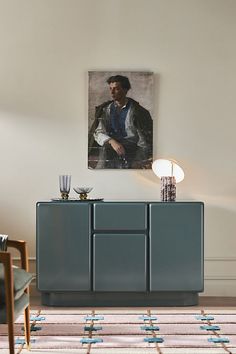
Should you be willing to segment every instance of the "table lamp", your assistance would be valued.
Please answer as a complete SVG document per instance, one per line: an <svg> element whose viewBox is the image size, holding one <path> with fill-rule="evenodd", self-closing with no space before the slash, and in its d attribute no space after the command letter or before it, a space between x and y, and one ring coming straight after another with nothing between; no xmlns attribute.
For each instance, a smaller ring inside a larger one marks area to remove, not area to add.
<svg viewBox="0 0 236 354"><path fill-rule="evenodd" d="M161 179L161 201L175 201L176 199L176 183L177 183L181 182L184 178L184 172L182 168L173 160L167 159L158 159L153 162L152 167L153 172Z"/></svg>

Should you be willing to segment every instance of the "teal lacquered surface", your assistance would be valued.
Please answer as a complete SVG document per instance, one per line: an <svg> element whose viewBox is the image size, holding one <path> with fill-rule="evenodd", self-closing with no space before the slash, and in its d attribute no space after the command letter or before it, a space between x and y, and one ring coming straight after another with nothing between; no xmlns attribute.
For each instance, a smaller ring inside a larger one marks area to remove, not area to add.
<svg viewBox="0 0 236 354"><path fill-rule="evenodd" d="M146 257L147 253L147 237L143 234L127 234L95 234L93 237L93 283L95 291L133 291L135 292L147 290L147 261Z"/></svg>
<svg viewBox="0 0 236 354"><path fill-rule="evenodd" d="M94 206L93 222L93 226L95 230L118 230L116 231L125 230L143 230L147 229L147 203L117 202L108 202L104 203L95 203Z"/></svg>
<svg viewBox="0 0 236 354"><path fill-rule="evenodd" d="M90 269L90 211L91 205L88 203L78 204L80 203L59 202L47 203L42 202L37 204L37 279L39 291L62 291L91 290Z"/></svg>
<svg viewBox="0 0 236 354"><path fill-rule="evenodd" d="M55 201L37 203L37 277L38 287L41 292L44 305L61 306L181 306L196 305L198 301L198 292L203 290L203 240L204 208L202 202L103 202Z"/></svg>
<svg viewBox="0 0 236 354"><path fill-rule="evenodd" d="M203 291L203 203L197 202L193 202L183 203L150 203L150 291Z"/></svg>

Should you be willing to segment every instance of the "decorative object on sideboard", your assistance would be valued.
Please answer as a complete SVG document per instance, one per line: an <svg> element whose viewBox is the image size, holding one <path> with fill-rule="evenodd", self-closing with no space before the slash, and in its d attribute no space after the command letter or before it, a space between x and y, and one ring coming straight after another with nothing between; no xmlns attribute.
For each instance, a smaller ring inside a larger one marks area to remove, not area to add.
<svg viewBox="0 0 236 354"><path fill-rule="evenodd" d="M89 193L92 191L93 187L75 187L73 188L75 192L79 194L80 200L87 200L88 194Z"/></svg>
<svg viewBox="0 0 236 354"><path fill-rule="evenodd" d="M184 178L184 172L182 168L173 160L167 159L158 159L153 162L152 167L153 171L161 180L161 201L175 201L176 199L176 183L177 183L181 182Z"/></svg>
<svg viewBox="0 0 236 354"><path fill-rule="evenodd" d="M59 178L59 183L61 195L61 198L64 200L68 200L69 196L70 189L71 185L71 175L60 175Z"/></svg>

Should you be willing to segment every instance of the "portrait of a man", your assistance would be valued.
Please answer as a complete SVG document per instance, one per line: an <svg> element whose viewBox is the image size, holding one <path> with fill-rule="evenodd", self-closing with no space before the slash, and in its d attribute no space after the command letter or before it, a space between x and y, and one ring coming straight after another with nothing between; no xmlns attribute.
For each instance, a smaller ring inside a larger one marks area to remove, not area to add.
<svg viewBox="0 0 236 354"><path fill-rule="evenodd" d="M127 72L89 72L89 125L88 148L88 167L94 169L147 169L151 168L152 161L153 141L153 123L150 111L153 85L153 73ZM140 103L140 99L149 106L148 108ZM140 97L134 97L135 91ZM135 83L136 90L132 90ZM105 90L100 88L105 86Z"/></svg>

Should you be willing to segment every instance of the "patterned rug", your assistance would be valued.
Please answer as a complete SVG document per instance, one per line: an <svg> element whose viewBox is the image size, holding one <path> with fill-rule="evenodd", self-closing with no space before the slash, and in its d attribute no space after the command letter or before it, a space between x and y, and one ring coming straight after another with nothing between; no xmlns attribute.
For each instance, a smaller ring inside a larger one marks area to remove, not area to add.
<svg viewBox="0 0 236 354"><path fill-rule="evenodd" d="M39 310L33 310L31 316L31 353L49 353L108 354L185 354L217 354L236 353L236 310L221 310L177 309L169 310L155 308L146 309L142 308L138 309L102 309L90 310L74 308L46 308ZM16 326L16 353L28 353L25 348L22 324L23 324L23 316L18 319ZM1 353L8 353L7 325L0 325L0 345Z"/></svg>

